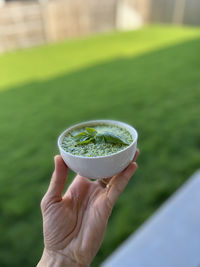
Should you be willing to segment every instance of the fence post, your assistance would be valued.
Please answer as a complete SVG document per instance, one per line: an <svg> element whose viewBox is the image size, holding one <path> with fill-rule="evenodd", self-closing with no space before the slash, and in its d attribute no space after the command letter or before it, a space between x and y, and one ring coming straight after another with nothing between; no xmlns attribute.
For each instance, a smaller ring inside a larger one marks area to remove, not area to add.
<svg viewBox="0 0 200 267"><path fill-rule="evenodd" d="M186 0L176 0L175 2L173 16L173 22L177 24L183 24L184 18L185 8L186 4Z"/></svg>

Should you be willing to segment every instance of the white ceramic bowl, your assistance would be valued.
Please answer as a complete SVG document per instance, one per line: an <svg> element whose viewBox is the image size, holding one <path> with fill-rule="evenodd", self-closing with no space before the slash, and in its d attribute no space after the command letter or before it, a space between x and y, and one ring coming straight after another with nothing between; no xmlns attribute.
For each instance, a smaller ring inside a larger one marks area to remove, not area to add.
<svg viewBox="0 0 200 267"><path fill-rule="evenodd" d="M131 126L125 123L119 121L109 120L94 120L92 121L88 121L81 123L75 125L67 129L59 136L58 141L58 146L62 157L67 166L75 172L83 176L88 178L101 179L111 177L115 175L125 169L133 159L136 151L138 135L136 130ZM129 146L122 150L116 153L106 156L91 157L77 156L65 151L61 146L64 137L66 133L76 128L95 125L100 123L104 123L106 124L119 126L128 130L132 137L133 141Z"/></svg>

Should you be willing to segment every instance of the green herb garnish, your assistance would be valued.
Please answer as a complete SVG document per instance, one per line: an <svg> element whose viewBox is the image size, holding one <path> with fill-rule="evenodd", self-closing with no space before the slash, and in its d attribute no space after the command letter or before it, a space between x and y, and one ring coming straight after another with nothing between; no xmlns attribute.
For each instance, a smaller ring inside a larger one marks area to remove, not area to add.
<svg viewBox="0 0 200 267"><path fill-rule="evenodd" d="M86 128L86 131L80 133L74 136L73 137L78 145L87 144L92 142L97 143L103 143L120 144L129 145L129 144L118 136L110 132L99 133L93 128Z"/></svg>

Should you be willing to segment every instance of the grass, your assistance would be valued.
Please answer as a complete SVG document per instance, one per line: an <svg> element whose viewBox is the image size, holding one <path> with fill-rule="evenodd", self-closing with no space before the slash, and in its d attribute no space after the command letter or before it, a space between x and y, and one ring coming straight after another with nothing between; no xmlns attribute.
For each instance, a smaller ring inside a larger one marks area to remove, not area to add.
<svg viewBox="0 0 200 267"><path fill-rule="evenodd" d="M47 187L53 167L53 155L57 152L56 141L59 134L62 130L74 123L85 120L99 118L109 118L125 121L135 126L139 133L139 144L141 155L138 162L140 167L123 194L118 201L110 219L103 244L92 265L98 266L109 254L156 210L200 165L200 127L199 120L200 108L199 104L200 94L200 62L197 55L200 49L200 30L196 28L183 28L163 26L154 26L133 32L108 34L21 51L5 54L0 57L0 119L1 123L0 142L0 152L1 156L0 167L1 172L0 181L0 214L1 218L0 231L0 266L34 266L40 257L43 245L42 240L42 226L39 206L40 200ZM74 176L70 172L70 179Z"/></svg>
<svg viewBox="0 0 200 267"><path fill-rule="evenodd" d="M148 26L139 31L131 32L123 32L104 34L78 40L73 40L56 44L50 44L36 48L13 52L11 53L0 55L0 65L1 69L0 76L0 90L4 90L12 86L32 81L41 81L64 74L79 70L85 67L91 66L95 64L121 57L125 57L136 56L168 45L172 45L195 37L199 35L199 29L193 28L167 27L152 26L150 31ZM9 78L11 74L13 78Z"/></svg>

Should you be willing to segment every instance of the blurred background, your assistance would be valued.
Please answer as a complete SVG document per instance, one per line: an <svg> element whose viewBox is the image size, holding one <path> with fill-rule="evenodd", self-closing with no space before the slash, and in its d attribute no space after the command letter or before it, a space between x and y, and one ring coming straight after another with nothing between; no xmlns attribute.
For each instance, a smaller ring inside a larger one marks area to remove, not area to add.
<svg viewBox="0 0 200 267"><path fill-rule="evenodd" d="M42 221L40 210L40 201L47 188L53 169L53 157L58 151L56 143L58 135L66 128L78 122L100 118L121 120L134 126L138 131L141 154L138 163L140 167L113 210L103 244L92 265L98 266L126 239L175 191L200 167L200 125L199 121L200 107L200 0L58 0L22 1L0 0L0 158L0 267L36 266L43 250ZM69 182L75 175L71 171Z"/></svg>

